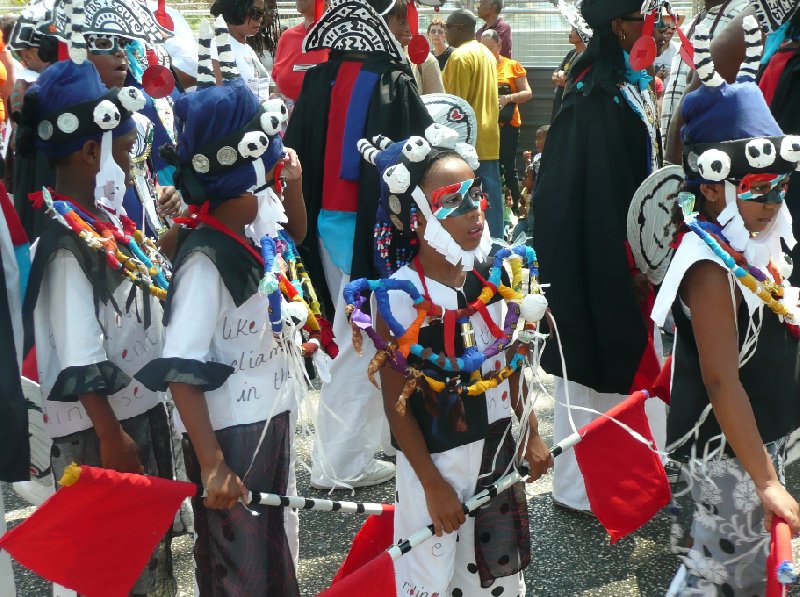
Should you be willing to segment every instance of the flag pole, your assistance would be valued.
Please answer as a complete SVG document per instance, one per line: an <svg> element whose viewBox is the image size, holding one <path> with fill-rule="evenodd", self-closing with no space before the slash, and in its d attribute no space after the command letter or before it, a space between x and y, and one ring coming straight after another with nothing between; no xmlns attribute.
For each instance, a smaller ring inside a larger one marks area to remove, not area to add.
<svg viewBox="0 0 800 597"><path fill-rule="evenodd" d="M333 512L373 515L380 515L393 510L393 504L342 501L298 496L288 496L256 491L249 491L246 498L241 500L248 508L256 505L292 508L300 510ZM462 506L466 515L484 505L498 494L506 490L513 484L527 476L528 468L523 465L519 470L506 475L465 502ZM580 442L582 438L579 432L575 432L550 449L551 454L556 457ZM430 526L416 533L411 537L421 536L434 526ZM206 497L205 491L201 489L198 493L198 497ZM426 539L432 535L425 535Z"/></svg>
<svg viewBox="0 0 800 597"><path fill-rule="evenodd" d="M528 476L529 472L528 465L524 464L516 470L502 477L493 484L485 488L462 504L464 514L468 515L490 501L499 494L505 491L519 481ZM431 524L412 535L407 539L401 541L387 549L393 561L397 559L434 535L434 526ZM579 432L575 432L551 448L550 453L555 458L581 441L582 437Z"/></svg>

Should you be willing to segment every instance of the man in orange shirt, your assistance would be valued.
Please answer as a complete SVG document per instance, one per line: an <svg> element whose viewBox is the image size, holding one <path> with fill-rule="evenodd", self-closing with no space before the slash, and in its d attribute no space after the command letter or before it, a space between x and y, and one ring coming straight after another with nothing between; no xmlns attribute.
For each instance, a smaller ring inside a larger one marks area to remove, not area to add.
<svg viewBox="0 0 800 597"><path fill-rule="evenodd" d="M296 9L304 18L303 22L285 31L279 39L275 55L272 75L279 92L289 100L296 101L300 93L305 73L312 66L327 61L329 49L314 50L304 53L301 46L306 34L314 19L314 0L296 0Z"/></svg>

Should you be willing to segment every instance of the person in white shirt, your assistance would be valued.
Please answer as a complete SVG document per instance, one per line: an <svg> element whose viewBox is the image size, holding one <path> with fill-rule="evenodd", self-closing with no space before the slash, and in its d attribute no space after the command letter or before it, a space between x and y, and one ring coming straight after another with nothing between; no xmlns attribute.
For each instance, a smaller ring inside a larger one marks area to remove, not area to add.
<svg viewBox="0 0 800 597"><path fill-rule="evenodd" d="M266 14L264 0L215 0L211 6L210 11L215 17L221 15L226 22L230 35L230 42L238 70L250 89L263 101L268 100L271 81L270 76L254 50L246 42L246 38L257 35L262 26ZM212 58L216 58L213 46L212 48Z"/></svg>

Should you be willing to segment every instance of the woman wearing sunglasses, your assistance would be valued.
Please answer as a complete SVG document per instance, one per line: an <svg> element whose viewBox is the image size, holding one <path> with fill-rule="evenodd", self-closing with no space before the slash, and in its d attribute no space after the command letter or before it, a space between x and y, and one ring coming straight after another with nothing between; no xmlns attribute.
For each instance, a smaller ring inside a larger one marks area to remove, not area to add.
<svg viewBox="0 0 800 597"><path fill-rule="evenodd" d="M428 38L431 45L431 51L436 58L439 64L440 71L443 71L448 59L453 51L453 48L447 44L446 38L445 23L440 17L434 17L427 29Z"/></svg>
<svg viewBox="0 0 800 597"><path fill-rule="evenodd" d="M230 33L230 43L239 72L249 87L262 102L269 99L271 80L270 76L259 57L250 45L246 44L246 39L258 34L265 19L266 11L264 0L215 0L210 7L210 13L215 16L222 15ZM212 57L216 59L215 48L212 48Z"/></svg>
<svg viewBox="0 0 800 597"><path fill-rule="evenodd" d="M682 104L685 182L676 205L677 247L655 302L652 319L660 326L671 309L676 325L670 407L667 429L668 452L680 469L687 488L672 494L691 494L694 509L691 530L685 537L681 525L672 524L671 548L684 560L668 595L765 595L770 524L774 516L785 520L796 534L800 528L799 504L783 485L786 438L800 423L799 327L798 291L786 281L790 269L783 255L783 246L794 247L790 215L784 201L789 177L800 161L800 137L782 134L754 80L759 65L761 33L754 16L744 22L751 59L743 63L735 84L728 84L716 73L706 45L696 44L695 62L702 87L686 95ZM698 28L699 37L708 32Z"/></svg>

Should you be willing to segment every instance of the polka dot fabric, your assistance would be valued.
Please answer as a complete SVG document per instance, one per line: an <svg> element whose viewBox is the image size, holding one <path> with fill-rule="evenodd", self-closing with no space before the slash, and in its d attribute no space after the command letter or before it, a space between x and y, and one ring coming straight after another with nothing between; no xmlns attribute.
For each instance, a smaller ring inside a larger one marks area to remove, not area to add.
<svg viewBox="0 0 800 597"><path fill-rule="evenodd" d="M470 516L457 532L430 539L395 562L395 570L398 597L415 597L439 595L456 597L503 596L514 597L525 594L524 582L519 574L496 579L489 587L482 587L475 552L475 518ZM430 523L430 516L427 510L424 492L415 473L401 451L397 453L397 491L403 501L396 503L394 540L407 537L420 528ZM484 444L482 440L443 452L432 454L433 461L462 501L473 495L483 456Z"/></svg>

